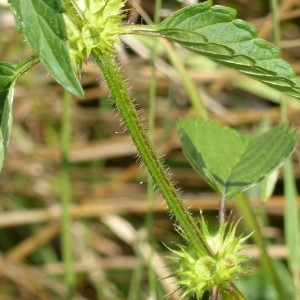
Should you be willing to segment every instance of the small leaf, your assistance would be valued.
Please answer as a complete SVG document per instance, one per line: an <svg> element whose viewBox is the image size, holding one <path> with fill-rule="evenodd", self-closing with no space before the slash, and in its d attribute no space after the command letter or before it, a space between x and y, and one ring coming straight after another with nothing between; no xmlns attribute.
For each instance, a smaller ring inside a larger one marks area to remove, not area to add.
<svg viewBox="0 0 300 300"><path fill-rule="evenodd" d="M227 179L226 186L226 192L230 198L237 187L241 185L247 185L247 187L261 180L272 171L281 165L288 156L292 153L295 148L297 140L297 136L292 128L286 124L282 124L276 126L271 130L255 138L248 146L245 152L241 157L239 162L233 169Z"/></svg>
<svg viewBox="0 0 300 300"><path fill-rule="evenodd" d="M280 166L295 148L297 140L297 136L294 131L286 124L279 125L267 132L253 139L247 135L239 133L232 128L221 126L217 121L203 121L202 119L191 118L179 122L178 128L182 144L183 152L195 170L213 187L215 191L229 199L260 181L268 174Z"/></svg>
<svg viewBox="0 0 300 300"><path fill-rule="evenodd" d="M13 9L18 27L25 35L33 51L40 59L45 66L48 72L65 88L78 97L83 97L83 91L79 81L72 67L70 60L67 44L67 38L64 20L62 13L64 10L64 4L62 0L42 1L44 0L11 0L11 4Z"/></svg>
<svg viewBox="0 0 300 300"><path fill-rule="evenodd" d="M12 119L11 110L13 98L13 91L15 80L17 74L15 70L15 66L5 62L0 62L0 170L2 168L7 148L10 136L12 123Z"/></svg>
<svg viewBox="0 0 300 300"><path fill-rule="evenodd" d="M298 98L300 98L300 83L295 77L295 72L289 64L280 58L280 50L265 40L258 38L258 30L250 24L242 20L236 19L236 12L234 9L217 5L213 6L212 1L209 0L202 3L186 7L178 11L166 19L156 26L158 32L163 36L174 41L191 50L199 53L210 58L218 63L231 67L268 85L280 91Z"/></svg>
<svg viewBox="0 0 300 300"><path fill-rule="evenodd" d="M218 193L222 194L223 192L226 179L246 149L251 140L249 136L245 135L241 135L236 131L228 127L224 127L215 121L210 121L206 122L201 119L189 118L179 122L179 130L183 151L192 166Z"/></svg>

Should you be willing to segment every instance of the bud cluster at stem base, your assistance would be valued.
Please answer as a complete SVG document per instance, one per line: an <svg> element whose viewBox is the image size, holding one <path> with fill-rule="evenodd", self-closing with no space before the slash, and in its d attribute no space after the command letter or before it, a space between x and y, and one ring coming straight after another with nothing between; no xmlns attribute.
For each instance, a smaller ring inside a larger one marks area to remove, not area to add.
<svg viewBox="0 0 300 300"><path fill-rule="evenodd" d="M231 283L245 273L244 265L249 259L248 257L240 254L241 250L246 247L244 243L249 236L243 237L241 236L235 237L237 224L233 225L223 221L218 230L215 234L211 234L208 229L203 217L201 217L200 224L201 232L211 250L214 255L209 255L200 249L196 249L190 246L185 246L179 245L179 249L176 250L170 249L174 255L170 258L175 266L174 274L178 279L178 288L182 289L182 298L193 295L197 299L202 299L203 294L207 291L211 293L213 289L218 289L219 293L223 299L230 299L231 289Z"/></svg>

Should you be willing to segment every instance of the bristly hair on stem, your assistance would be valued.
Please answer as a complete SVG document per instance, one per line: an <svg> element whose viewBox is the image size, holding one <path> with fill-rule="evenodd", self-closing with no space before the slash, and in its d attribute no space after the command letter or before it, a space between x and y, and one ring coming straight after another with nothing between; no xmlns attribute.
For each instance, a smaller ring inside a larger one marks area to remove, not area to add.
<svg viewBox="0 0 300 300"><path fill-rule="evenodd" d="M152 177L158 189L164 198L172 215L175 217L188 243L189 249L192 249L192 253L200 253L204 258L216 263L214 260L216 255L212 249L215 249L215 245L209 245L207 239L209 235L208 230L204 230L203 222L200 221L200 226L195 221L186 207L156 153L152 144L149 140L144 127L141 122L137 111L130 97L126 84L121 75L118 64L114 55L110 53L103 52L99 49L94 49L92 53L103 74L121 116L138 150L140 156ZM230 292L234 299L244 299L240 292L234 285L230 283ZM218 232L221 240L226 239L222 233L227 227L226 223L222 223ZM235 270L241 270L236 266L237 269L231 270L231 266L225 269L225 279L233 273L236 274ZM228 255L234 250L239 248L243 238L239 238L238 242L232 243L232 250ZM229 285L226 279L223 287L224 293ZM235 227L233 227L233 234L230 235L230 239L234 239ZM219 272L217 272L217 283L220 284ZM197 270L194 270L195 276L197 275ZM226 252L222 246L221 250ZM240 257L235 259L241 259Z"/></svg>

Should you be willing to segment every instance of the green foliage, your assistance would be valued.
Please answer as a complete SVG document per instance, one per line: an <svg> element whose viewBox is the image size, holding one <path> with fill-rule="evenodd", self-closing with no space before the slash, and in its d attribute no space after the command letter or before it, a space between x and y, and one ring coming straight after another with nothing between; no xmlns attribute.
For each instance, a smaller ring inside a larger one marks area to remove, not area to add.
<svg viewBox="0 0 300 300"><path fill-rule="evenodd" d="M221 64L228 66L248 75L278 90L295 97L300 98L300 82L295 79L295 72L289 64L280 58L280 50L273 45L266 41L257 37L258 33L257 29L250 24L240 19L235 19L236 13L235 9L217 5L213 6L212 1L209 0L200 4L190 6L178 11L171 16L160 23L156 27L161 35L176 42L189 49L197 52Z"/></svg>
<svg viewBox="0 0 300 300"><path fill-rule="evenodd" d="M65 88L78 97L83 97L83 91L79 81L71 65L67 43L67 36L62 13L64 9L63 1L59 0L55 0L46 2L41 0L11 0L12 7L19 30L24 33L31 48L45 66L48 72Z"/></svg>
<svg viewBox="0 0 300 300"><path fill-rule="evenodd" d="M0 170L1 170L5 156L7 148L11 130L12 122L12 118L11 113L13 97L13 91L15 79L17 73L14 65L5 62L1 62L0 65L0 126L1 124L0 131Z"/></svg>
<svg viewBox="0 0 300 300"><path fill-rule="evenodd" d="M187 158L193 167L216 191L227 199L229 199L260 181L267 175L275 169L279 167L295 148L297 140L297 136L294 130L287 125L283 124L277 126L271 130L254 138L247 135L243 135L228 127L224 127L215 121L205 121L195 118L191 118L179 122L179 131L183 150Z"/></svg>

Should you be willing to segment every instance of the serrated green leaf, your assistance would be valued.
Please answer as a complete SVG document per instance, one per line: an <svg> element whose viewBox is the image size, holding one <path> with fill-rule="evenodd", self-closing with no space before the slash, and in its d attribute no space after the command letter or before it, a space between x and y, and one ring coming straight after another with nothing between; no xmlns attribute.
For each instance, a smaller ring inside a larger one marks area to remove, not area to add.
<svg viewBox="0 0 300 300"><path fill-rule="evenodd" d="M247 193L250 198L256 198L260 200L262 202L266 202L269 200L273 193L275 188L278 181L279 171L279 169L277 168L269 174L265 176L263 180L257 184L252 188L249 189L248 193ZM271 123L271 121L268 117L263 120L255 130L256 134L262 134L266 132L272 128Z"/></svg>
<svg viewBox="0 0 300 300"><path fill-rule="evenodd" d="M4 62L0 62L0 170L1 170L5 156L8 144L11 131L12 120L11 109L13 98L13 91L15 80L17 73L15 70L15 66L11 64Z"/></svg>
<svg viewBox="0 0 300 300"><path fill-rule="evenodd" d="M300 98L300 83L295 77L295 72L289 64L280 58L280 50L270 43L257 37L258 33L257 29L250 24L242 20L236 19L236 12L234 9L217 5L213 6L212 1L209 0L200 4L189 6L178 11L157 25L158 32L163 36L174 41L191 50L199 53L221 64L228 66L248 75L280 91L298 98Z"/></svg>
<svg viewBox="0 0 300 300"><path fill-rule="evenodd" d="M297 140L297 136L294 131L287 125L279 125L267 132L253 139L246 135L240 134L232 128L221 126L217 121L205 121L201 119L191 118L179 122L178 128L182 144L183 152L195 170L213 187L215 191L229 199L260 181L268 174L280 166L295 148Z"/></svg>
<svg viewBox="0 0 300 300"><path fill-rule="evenodd" d="M292 153L295 148L297 140L297 136L292 128L286 124L282 124L275 127L269 131L256 137L248 146L245 152L241 157L239 162L232 170L227 179L226 186L226 193L228 197L232 197L237 187L241 185L248 187L255 183L262 180L269 173L281 165L288 156Z"/></svg>
<svg viewBox="0 0 300 300"><path fill-rule="evenodd" d="M62 0L42 1L44 0L11 0L11 3L19 29L23 32L34 53L39 57L41 61L45 66L48 72L65 88L78 97L83 97L83 91L79 81L72 67L70 60L67 44L67 38L64 20L62 13L64 10L64 4Z"/></svg>

